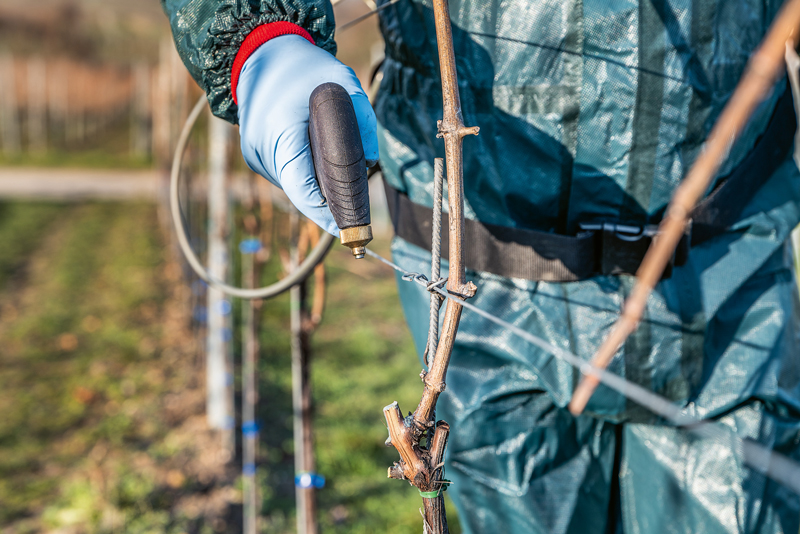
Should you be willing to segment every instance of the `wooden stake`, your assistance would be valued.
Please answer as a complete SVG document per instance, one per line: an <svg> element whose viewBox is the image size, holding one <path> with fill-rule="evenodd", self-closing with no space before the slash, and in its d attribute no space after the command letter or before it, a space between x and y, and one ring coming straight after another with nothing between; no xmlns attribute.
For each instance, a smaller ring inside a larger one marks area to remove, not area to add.
<svg viewBox="0 0 800 534"><path fill-rule="evenodd" d="M21 148L17 94L15 64L13 57L9 54L1 54L0 59L0 91L3 95L0 99L0 140L3 152L9 156L18 153Z"/></svg>
<svg viewBox="0 0 800 534"><path fill-rule="evenodd" d="M243 433L243 490L244 534L257 534L258 500L257 483L255 474L258 443L258 436L255 413L258 400L258 373L257 369L258 343L256 328L256 300L242 300L243 312L243 325L242 329L244 346L243 369L242 421L244 425L249 425L247 431ZM242 279L245 288L252 288L256 286L255 254L244 254L242 258Z"/></svg>
<svg viewBox="0 0 800 534"><path fill-rule="evenodd" d="M311 331L307 319L308 313L306 300L307 282L305 281L291 288L292 375L292 383L294 422L295 476L315 472L315 465L312 412L312 399L310 379L310 335ZM318 533L316 495L315 487L303 488L296 484L297 522L297 534L314 534ZM304 227L298 234L299 216L293 211L292 216L292 225L298 238L291 254L292 258L291 262L293 269L302 261L301 236L306 231Z"/></svg>
<svg viewBox="0 0 800 534"><path fill-rule="evenodd" d="M259 438L256 417L256 409L258 402L258 361L259 345L257 333L257 318L260 301L251 299L242 299L242 315L243 362L242 377L243 385L242 402L243 508L243 526L244 534L258 534L258 491L256 473L256 464ZM250 288L257 287L260 262L256 253L243 251L242 260L242 275L243 287ZM250 239L258 239L258 225L255 217L252 213L254 201L252 192L249 188L241 207L245 211L244 224L245 230Z"/></svg>
<svg viewBox="0 0 800 534"><path fill-rule="evenodd" d="M140 62L133 67L133 96L131 110L131 153L135 156L140 157L148 155L151 143L150 138L150 129L148 123L150 101L150 88L151 82L150 69L148 65Z"/></svg>
<svg viewBox="0 0 800 534"><path fill-rule="evenodd" d="M49 130L48 140L50 144L56 144L63 146L62 141L64 138L64 130L66 123L67 91L68 86L67 69L63 60L49 62L47 68L49 82L47 87Z"/></svg>
<svg viewBox="0 0 800 534"><path fill-rule="evenodd" d="M47 105L47 84L46 63L40 58L32 58L27 60L27 134L29 151L36 152L42 152L46 151L47 139L46 113Z"/></svg>

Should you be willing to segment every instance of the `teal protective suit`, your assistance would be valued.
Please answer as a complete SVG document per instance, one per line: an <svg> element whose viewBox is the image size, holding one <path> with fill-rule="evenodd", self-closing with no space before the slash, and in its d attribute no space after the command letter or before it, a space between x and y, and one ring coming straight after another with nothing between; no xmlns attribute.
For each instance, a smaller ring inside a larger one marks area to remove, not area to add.
<svg viewBox="0 0 800 534"><path fill-rule="evenodd" d="M781 4L779 0L450 0L454 42L465 124L481 127L480 137L465 139L465 216L495 225L575 235L581 222L604 220L637 225L657 223L675 187L685 175ZM572 367L478 316L464 312L438 415L452 425L446 476L454 482L451 491L467 532L560 533L797 533L800 526L799 496L744 466L740 452L728 442L703 440L671 427L620 395L601 386L582 417L574 418L564 409L580 376ZM618 352L609 370L685 406L687 413L722 422L740 435L800 460L800 341L797 334L798 297L788 236L800 219L800 171L788 156L748 203L737 222L727 232L691 249L687 262L657 286L640 327ZM435 131L442 105L433 17L430 1L402 0L382 11L380 23L386 42L384 74L377 105L384 179L418 204L432 206L432 161L444 153ZM230 95L230 65L243 38L258 24L284 19L305 27L321 47L335 53L332 13L328 2L291 0L161 0L171 20L179 52L219 116L235 122L236 110ZM599 276L571 283L535 282L468 270L479 289L472 303L588 360L614 322L633 283L631 276ZM785 83L760 105L718 175L724 177L748 155L766 126ZM402 303L420 354L426 342L428 294L414 284L399 282ZM397 238L393 246L394 260L409 271L428 272L431 253Z"/></svg>

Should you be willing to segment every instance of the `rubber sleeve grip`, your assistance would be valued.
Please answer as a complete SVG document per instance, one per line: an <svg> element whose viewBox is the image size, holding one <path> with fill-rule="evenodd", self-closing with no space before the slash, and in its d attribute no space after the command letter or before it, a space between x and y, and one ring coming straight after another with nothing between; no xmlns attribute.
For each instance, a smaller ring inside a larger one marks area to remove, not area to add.
<svg viewBox="0 0 800 534"><path fill-rule="evenodd" d="M343 229L370 224L370 215L368 181L366 162L355 112L350 96L343 87L335 83L326 83L317 87L312 93L309 103L309 138L317 180L339 228Z"/></svg>

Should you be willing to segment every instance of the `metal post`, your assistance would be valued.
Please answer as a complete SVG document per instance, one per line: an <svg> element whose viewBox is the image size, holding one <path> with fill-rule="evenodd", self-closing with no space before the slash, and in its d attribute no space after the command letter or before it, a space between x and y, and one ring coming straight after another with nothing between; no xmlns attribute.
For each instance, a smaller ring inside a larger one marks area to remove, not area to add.
<svg viewBox="0 0 800 534"><path fill-rule="evenodd" d="M232 397L233 387L231 360L231 336L230 321L231 303L220 290L209 287L207 294L208 331L207 336L207 414L209 426L222 430L223 447L229 454L229 459L234 457L234 422ZM226 189L226 176L228 165L228 149L231 136L231 128L225 121L212 117L209 127L208 208L209 213L208 246L209 274L219 280L227 280L229 258L226 243L229 203L228 193Z"/></svg>

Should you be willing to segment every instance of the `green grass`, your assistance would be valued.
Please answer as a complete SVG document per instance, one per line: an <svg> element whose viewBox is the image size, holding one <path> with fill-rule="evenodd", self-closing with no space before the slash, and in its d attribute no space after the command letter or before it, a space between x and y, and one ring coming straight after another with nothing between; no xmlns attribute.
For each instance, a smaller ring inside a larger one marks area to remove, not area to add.
<svg viewBox="0 0 800 534"><path fill-rule="evenodd" d="M50 226L57 216L62 216L69 211L60 206L52 203L0 203L0 291L4 288L11 278L25 262L27 256L39 246Z"/></svg>
<svg viewBox="0 0 800 534"><path fill-rule="evenodd" d="M227 466L207 456L218 448L219 440L204 428L203 359L195 345L201 334L187 322L190 311L175 264L166 261L166 248L153 205L104 203L65 206L30 203L0 203L0 402L0 528L19 533L66 528L76 532L236 532L241 511L237 463ZM407 483L386 479L386 468L397 459L395 450L382 445L387 436L381 408L396 399L405 410L413 409L420 395L419 366L403 320L392 275L373 262L355 263L346 250L334 249L328 261L328 307L313 340L312 382L314 387L317 470L327 478L327 486L318 493L321 532L420 532L419 495ZM262 426L258 476L261 483L263 532L294 532L294 507L288 295L266 302L261 311L260 400L258 415ZM264 277L275 277L277 261L272 261ZM448 506L454 532L459 532L452 505Z"/></svg>
<svg viewBox="0 0 800 534"><path fill-rule="evenodd" d="M142 349L143 341L159 334L159 324L149 323L142 311L159 309L165 290L159 282L160 247L152 222L152 208L145 206L88 205L79 207L30 206L27 215L24 205L4 205L0 235L14 225L12 247L3 247L0 264L7 279L11 267L19 271L19 256L11 255L39 245L24 273L15 273L16 283L4 287L9 303L3 310L3 325L0 334L3 348L0 372L0 402L5 414L0 423L0 523L30 516L56 503L64 486L62 476L84 460L85 456L98 442L116 446L142 436L143 420L119 409L126 399L121 386L126 378L146 396L148 388L142 374L145 367L157 363L154 352ZM41 225L29 224L38 213ZM30 240L22 240L26 229Z"/></svg>

